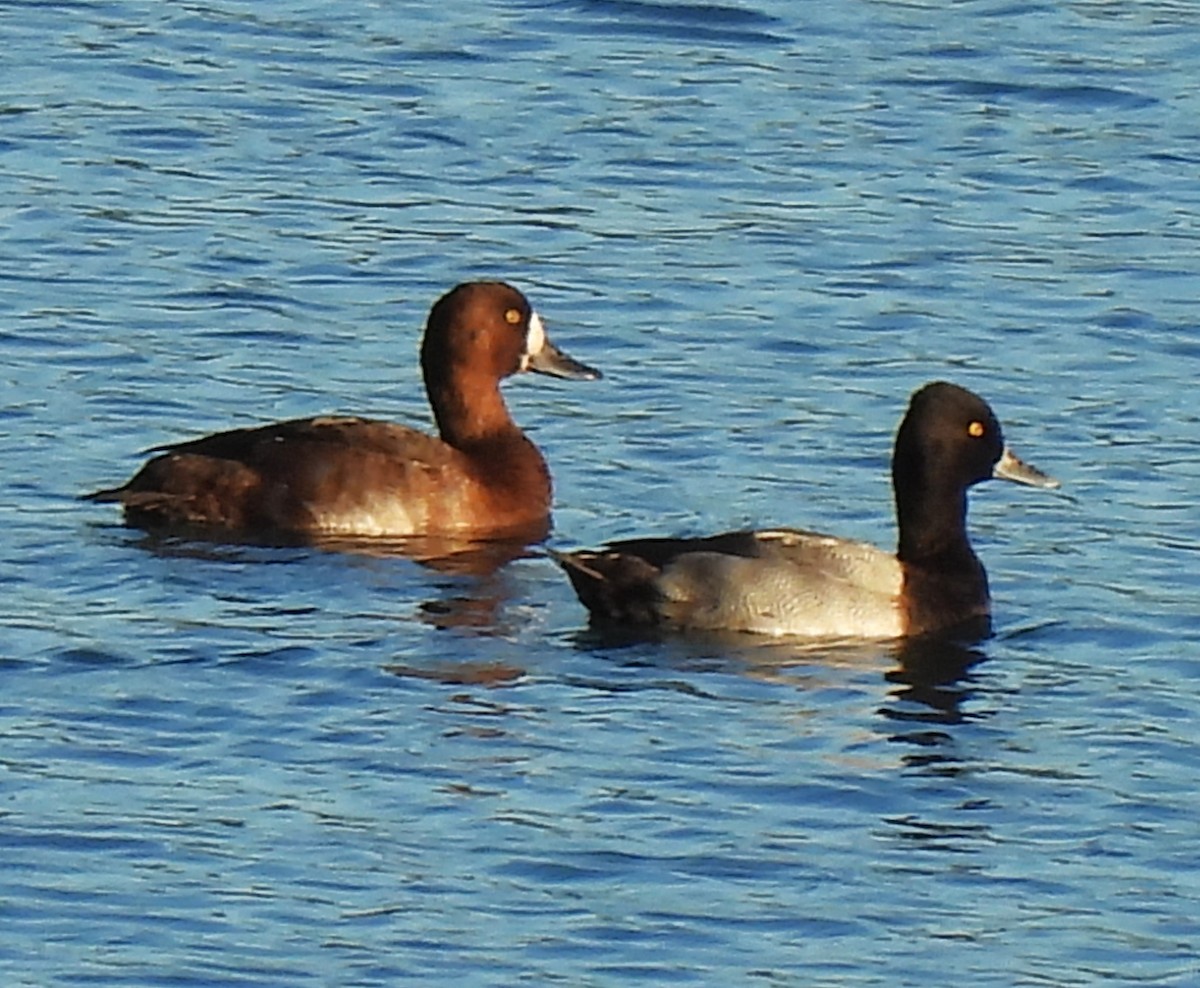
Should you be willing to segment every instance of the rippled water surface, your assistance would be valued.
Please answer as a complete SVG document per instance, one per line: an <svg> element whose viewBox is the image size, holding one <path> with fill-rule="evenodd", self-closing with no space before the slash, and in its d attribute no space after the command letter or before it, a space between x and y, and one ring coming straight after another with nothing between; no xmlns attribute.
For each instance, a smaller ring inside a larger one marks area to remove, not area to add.
<svg viewBox="0 0 1200 988"><path fill-rule="evenodd" d="M0 968L6 985L1172 985L1200 985L1200 836L1195 799L1200 707L1200 325L1200 7L1176 0L1003 3L566 0L428 5L266 2L0 4L8 84L0 101L0 456L4 465L0 554L0 848ZM886 456L908 394L926 379L955 379L990 398L1018 451L1065 482L1059 495L993 485L973 494L972 533L994 584L997 634L975 646L814 648L749 640L617 641L590 631L568 584L539 551L485 574L390 555L149 540L77 494L127 477L144 448L221 427L339 410L428 423L415 352L428 304L456 281L497 275L526 290L566 349L607 372L600 383L510 382L513 413L546 452L557 481L555 546L570 547L624 535L791 523L893 543Z"/></svg>

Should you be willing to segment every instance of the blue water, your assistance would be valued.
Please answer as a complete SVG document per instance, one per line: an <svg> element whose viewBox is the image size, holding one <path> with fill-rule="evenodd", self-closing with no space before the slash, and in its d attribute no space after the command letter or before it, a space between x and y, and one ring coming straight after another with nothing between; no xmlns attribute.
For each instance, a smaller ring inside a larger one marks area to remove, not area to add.
<svg viewBox="0 0 1200 988"><path fill-rule="evenodd" d="M1200 838L1195 795L1200 752L1200 307L1200 7L1175 0L1006 3L562 0L424 5L257 2L0 4L6 86L0 101L0 626L0 967L5 985L480 985L1047 986L1200 984ZM992 485L973 494L971 528L996 596L996 635L970 650L805 649L752 641L617 641L594 634L556 567L536 554L484 576L438 570L392 556L151 541L75 495L127 477L143 448L227 426L339 410L428 423L415 360L427 306L456 281L497 275L523 287L566 349L608 375L593 385L517 380L507 390L515 415L547 453L557 484L555 545L571 547L636 533L705 532L748 523L802 525L892 543L886 458L907 395L924 380L949 377L989 397L1018 452L1064 481L1061 495Z"/></svg>

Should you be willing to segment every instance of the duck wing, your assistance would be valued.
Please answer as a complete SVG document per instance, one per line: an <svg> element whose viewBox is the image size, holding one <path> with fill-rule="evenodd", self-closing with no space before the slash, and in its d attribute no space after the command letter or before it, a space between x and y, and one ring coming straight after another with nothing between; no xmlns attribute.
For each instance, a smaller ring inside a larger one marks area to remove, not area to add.
<svg viewBox="0 0 1200 988"><path fill-rule="evenodd" d="M156 454L125 485L87 495L89 500L121 502L132 522L146 527L215 526L227 529L405 534L428 524L427 513L457 511L458 487L453 498L437 497L447 473L464 473L461 453L438 438L405 426L357 417L321 417L285 421L257 427L230 430L152 450Z"/></svg>
<svg viewBox="0 0 1200 988"><path fill-rule="evenodd" d="M892 637L903 633L898 599L904 579L897 558L870 544L798 529L733 532L693 539L638 539L616 542L596 551L555 555L570 577L581 600L597 618L624 623L815 637Z"/></svg>

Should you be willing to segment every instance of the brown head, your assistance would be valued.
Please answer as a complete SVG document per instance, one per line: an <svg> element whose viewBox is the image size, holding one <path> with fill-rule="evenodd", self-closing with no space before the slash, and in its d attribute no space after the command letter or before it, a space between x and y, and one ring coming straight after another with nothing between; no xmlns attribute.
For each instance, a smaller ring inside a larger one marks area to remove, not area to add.
<svg viewBox="0 0 1200 988"><path fill-rule="evenodd" d="M600 377L600 373L560 352L548 339L541 319L522 293L506 283L485 281L460 284L440 298L431 309L421 347L421 364L428 393L442 438L455 446L500 431L515 429L499 394L499 381L518 372L533 371L563 378L588 380Z"/></svg>

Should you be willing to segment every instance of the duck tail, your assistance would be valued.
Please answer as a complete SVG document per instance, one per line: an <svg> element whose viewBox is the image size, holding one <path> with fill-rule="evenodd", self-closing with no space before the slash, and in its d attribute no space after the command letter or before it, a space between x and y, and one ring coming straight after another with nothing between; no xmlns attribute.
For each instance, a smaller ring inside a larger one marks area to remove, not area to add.
<svg viewBox="0 0 1200 988"><path fill-rule="evenodd" d="M117 487L119 488L103 489L94 491L78 495L78 499L82 501L101 503L112 503L121 502L124 498L126 491L126 487Z"/></svg>
<svg viewBox="0 0 1200 988"><path fill-rule="evenodd" d="M587 550L564 552L548 549L549 554L567 574L578 597L594 621L627 625L647 626L659 623L658 604L661 598L655 582L661 571L637 555L608 550Z"/></svg>

